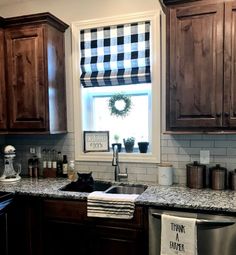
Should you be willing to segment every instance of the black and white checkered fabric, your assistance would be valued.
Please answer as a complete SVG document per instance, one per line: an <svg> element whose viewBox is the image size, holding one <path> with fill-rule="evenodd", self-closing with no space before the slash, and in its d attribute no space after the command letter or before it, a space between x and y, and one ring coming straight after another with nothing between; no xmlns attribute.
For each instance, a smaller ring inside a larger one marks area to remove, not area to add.
<svg viewBox="0 0 236 255"><path fill-rule="evenodd" d="M146 21L142 22L120 25L82 30L80 31L81 40L80 44L81 54L80 67L81 65L81 78L80 76L81 83L84 87L126 85L131 84L147 83L151 82L150 61L150 21Z"/></svg>

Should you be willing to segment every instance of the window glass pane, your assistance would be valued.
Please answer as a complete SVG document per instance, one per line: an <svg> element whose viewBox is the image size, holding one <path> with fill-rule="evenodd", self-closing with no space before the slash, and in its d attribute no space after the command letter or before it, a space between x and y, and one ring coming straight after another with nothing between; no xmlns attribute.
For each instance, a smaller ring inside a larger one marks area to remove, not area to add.
<svg viewBox="0 0 236 255"><path fill-rule="evenodd" d="M142 141L147 141L151 142L150 133L151 135L151 84L146 84L139 86L136 85L132 86L122 86L102 88L89 88L83 89L83 117L84 121L83 125L83 129L86 130L102 131L108 130L110 133L110 144L115 142L114 137L115 133L120 137L119 142L123 144L123 138L131 137L131 136L135 137L135 147L137 147L137 142ZM118 92L121 93L121 92L130 97L132 104L131 110L127 116L123 117L117 117L110 114L110 110L108 106L110 97Z"/></svg>

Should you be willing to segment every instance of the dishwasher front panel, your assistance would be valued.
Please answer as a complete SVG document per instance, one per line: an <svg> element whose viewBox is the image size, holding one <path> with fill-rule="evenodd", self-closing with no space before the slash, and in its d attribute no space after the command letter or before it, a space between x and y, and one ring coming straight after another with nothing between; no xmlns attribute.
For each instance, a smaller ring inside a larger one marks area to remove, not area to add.
<svg viewBox="0 0 236 255"><path fill-rule="evenodd" d="M236 255L236 217L203 214L189 213L173 211L166 211L154 209L149 209L149 255L160 255L161 241L161 216L163 213L174 216L192 218L196 218L197 230L197 239L198 255Z"/></svg>

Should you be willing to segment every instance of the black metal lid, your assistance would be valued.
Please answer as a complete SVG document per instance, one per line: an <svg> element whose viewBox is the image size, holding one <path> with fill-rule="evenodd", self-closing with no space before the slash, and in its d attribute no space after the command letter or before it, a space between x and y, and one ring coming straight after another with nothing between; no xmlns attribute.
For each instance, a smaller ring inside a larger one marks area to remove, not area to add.
<svg viewBox="0 0 236 255"><path fill-rule="evenodd" d="M210 168L211 171L226 171L228 170L224 167L221 167L220 164L216 164L216 166Z"/></svg>
<svg viewBox="0 0 236 255"><path fill-rule="evenodd" d="M198 166L202 167L205 167L205 165L201 164L197 161L195 161L192 163L187 164L187 166L191 166L200 167Z"/></svg>

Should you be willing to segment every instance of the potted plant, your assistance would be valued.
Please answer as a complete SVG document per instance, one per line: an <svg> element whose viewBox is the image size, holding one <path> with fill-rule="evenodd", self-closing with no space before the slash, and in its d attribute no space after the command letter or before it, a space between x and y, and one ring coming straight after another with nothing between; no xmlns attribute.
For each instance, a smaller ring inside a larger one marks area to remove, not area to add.
<svg viewBox="0 0 236 255"><path fill-rule="evenodd" d="M124 144L126 152L129 153L133 152L134 145L135 141L135 138L133 137L128 137L127 139L123 139Z"/></svg>
<svg viewBox="0 0 236 255"><path fill-rule="evenodd" d="M116 146L116 144L118 148L118 152L121 152L122 145L123 144L119 143L119 136L120 135L116 134L115 133L114 138L115 143L112 143L112 148L114 151L114 146Z"/></svg>
<svg viewBox="0 0 236 255"><path fill-rule="evenodd" d="M146 153L148 149L149 142L138 142L138 145L140 153Z"/></svg>

